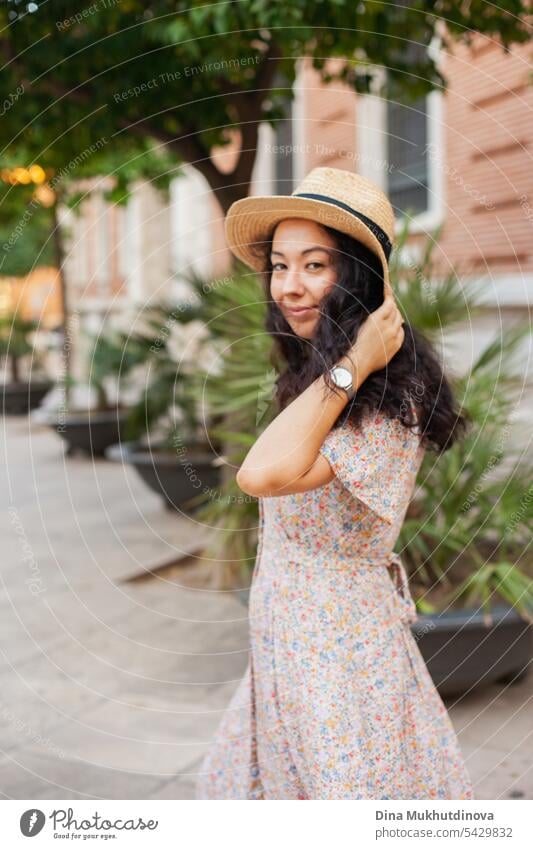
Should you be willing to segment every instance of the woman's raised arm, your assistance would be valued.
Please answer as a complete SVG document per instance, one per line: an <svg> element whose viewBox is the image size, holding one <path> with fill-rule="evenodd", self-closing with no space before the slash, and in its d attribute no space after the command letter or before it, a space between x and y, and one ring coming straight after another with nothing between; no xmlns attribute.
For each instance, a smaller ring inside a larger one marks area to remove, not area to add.
<svg viewBox="0 0 533 849"><path fill-rule="evenodd" d="M319 450L337 418L348 402L348 397L343 391L333 392L321 375L287 406L278 415L258 438L248 453L237 474L237 483L244 492L255 497L283 495L316 488L330 481L333 474L327 461L319 454ZM384 367L400 349L404 339L403 322L392 291L389 286L382 305L367 317L360 329L355 343L336 365L343 365L351 370L356 391L371 373Z"/></svg>

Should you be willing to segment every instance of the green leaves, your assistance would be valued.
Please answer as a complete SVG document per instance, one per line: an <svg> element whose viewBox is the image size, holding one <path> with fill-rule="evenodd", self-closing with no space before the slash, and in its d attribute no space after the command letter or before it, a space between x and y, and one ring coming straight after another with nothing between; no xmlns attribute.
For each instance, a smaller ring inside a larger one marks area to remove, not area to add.
<svg viewBox="0 0 533 849"><path fill-rule="evenodd" d="M399 307L405 318L416 327L420 328L428 338L435 342L439 340L442 333L465 321L473 319L482 312L481 300L481 286L477 281L460 279L455 269L450 270L442 279L437 277L433 256L442 228L438 228L427 239L423 247L420 259L415 260L405 256L408 234L409 222L406 217L391 258L390 273L394 286Z"/></svg>
<svg viewBox="0 0 533 849"><path fill-rule="evenodd" d="M198 293L204 290L204 316L212 334L223 341L220 373L216 375L198 375L195 385L197 397L204 397L212 414L224 418L225 439L229 450L232 444L238 449L231 455L233 462L241 462L245 455L242 450L244 444L243 434L247 434L249 441L255 439L259 429L264 427L272 415L275 375L269 361L271 340L264 328L266 309L265 297L259 284L257 276L241 264L236 264L235 273L220 281L206 281L190 278Z"/></svg>
<svg viewBox="0 0 533 849"><path fill-rule="evenodd" d="M202 300L202 316L214 338L222 342L220 373L207 375L200 369L187 389L199 400L203 399L212 417L221 422L210 427L210 435L221 441L229 472L222 484L219 498L207 500L197 515L198 520L222 531L208 551L208 555L231 566L232 571L241 574L247 583L246 572L254 563L258 520L257 500L244 495L236 484L234 470L238 468L247 452L275 414L273 399L277 374L270 363L271 339L265 330L266 301L258 277L240 263L236 263L233 272L220 280L206 280L191 274L188 281Z"/></svg>
<svg viewBox="0 0 533 849"><path fill-rule="evenodd" d="M454 0L442 0L436 17L433 3L425 0L411 4L355 3L350 0L248 0L244 2L192 0L184 1L155 0L148 5L132 0L108 4L38 3L35 14L26 13L26 4L6 3L0 5L5 63L0 86L0 101L11 105L2 117L3 136L8 147L16 151L22 131L32 158L44 158L57 169L74 160L97 138L104 138L126 161L150 139L167 144L175 162L189 161L206 176L225 210L234 192L227 190L232 178L218 170L212 156L213 148L225 143L227 126L255 126L263 120L271 120L273 70L280 69L289 80L293 80L296 58L308 56L324 82L343 82L355 91L368 90L367 68L387 67L387 86L383 95L412 100L443 84L442 75L428 51L409 49L413 45L429 45L440 21L447 20L447 31L460 41L469 38L472 31L501 35L503 43L524 42L529 36L526 2L515 0L488 13L486 3L470 3L466 14ZM247 156L240 179L243 195L247 192L254 159ZM205 121L198 104L209 104L209 121ZM22 96L13 98L22 79L26 88ZM253 56L258 62L241 62ZM100 157L92 157L95 168Z"/></svg>
<svg viewBox="0 0 533 849"><path fill-rule="evenodd" d="M511 555L527 547L533 531L533 494L528 498L533 472L533 462L519 457L521 446L516 440L514 415L524 380L518 353L532 332L529 324L525 322L498 330L474 359L471 368L451 378L458 401L472 419L470 433L440 457L427 452L419 472L416 499L411 503L399 540L414 583L425 600L440 588L451 588L450 602L459 603L482 603L486 610L496 590L496 576L503 575L499 590L504 599L520 608L520 592L529 579L519 565L508 575L498 564L508 562ZM454 268L441 280L436 279L433 255L440 230L427 240L419 260L405 259L402 252L408 230L406 220L391 265L391 277L400 308L406 318L436 344L454 328L476 334L475 320L482 314L481 282L461 279ZM530 558L525 568L533 571Z"/></svg>
<svg viewBox="0 0 533 849"><path fill-rule="evenodd" d="M12 312L0 316L0 356L20 357L33 351L33 347L30 336L33 331L37 330L38 326L38 322L22 318L19 314Z"/></svg>
<svg viewBox="0 0 533 849"><path fill-rule="evenodd" d="M110 377L116 380L118 394L123 390L134 367L144 363L150 355L146 340L139 337L127 337L119 332L106 330L96 335L89 336L90 347L88 357L87 376L89 384L97 391L99 409L109 409L113 407L113 403L108 396L106 383Z"/></svg>
<svg viewBox="0 0 533 849"><path fill-rule="evenodd" d="M510 605L516 608L524 618L533 624L533 580L525 575L512 563L505 561L482 565L460 584L453 596L453 600L461 599L465 605L481 602L487 623L490 624L490 609L495 603L495 595L499 596Z"/></svg>
<svg viewBox="0 0 533 849"><path fill-rule="evenodd" d="M0 316L0 357L5 358L9 366L9 380L16 383L21 379L20 368L21 361L30 360L30 373L35 376L42 368L42 352L36 339L39 333L39 322L23 318L20 314L12 310Z"/></svg>
<svg viewBox="0 0 533 849"><path fill-rule="evenodd" d="M53 216L50 208L45 207L35 194L36 185L11 185L0 181L0 276L21 276L27 274L37 266L51 266L54 262L54 255L52 235L53 225ZM10 167L14 164L29 165L29 161L13 163L11 159L7 157L0 161L0 167Z"/></svg>

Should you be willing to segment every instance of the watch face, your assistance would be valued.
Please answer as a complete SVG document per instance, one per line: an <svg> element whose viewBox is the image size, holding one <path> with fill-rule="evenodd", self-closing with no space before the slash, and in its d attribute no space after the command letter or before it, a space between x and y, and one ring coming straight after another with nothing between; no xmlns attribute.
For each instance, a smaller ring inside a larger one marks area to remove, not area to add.
<svg viewBox="0 0 533 849"><path fill-rule="evenodd" d="M335 367L331 372L334 380L337 385L342 388L347 389L352 386L352 376L349 370L345 368L341 367Z"/></svg>

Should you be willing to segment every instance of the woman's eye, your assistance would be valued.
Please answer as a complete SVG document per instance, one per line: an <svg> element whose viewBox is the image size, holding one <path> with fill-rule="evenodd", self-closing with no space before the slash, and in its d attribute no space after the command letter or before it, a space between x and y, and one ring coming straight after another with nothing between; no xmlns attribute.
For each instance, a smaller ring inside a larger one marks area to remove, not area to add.
<svg viewBox="0 0 533 849"><path fill-rule="evenodd" d="M274 272L286 268L285 264L281 262L277 262L272 264L272 271ZM315 260L314 262L307 263L306 268L310 268L313 266L317 268L323 268L324 264Z"/></svg>

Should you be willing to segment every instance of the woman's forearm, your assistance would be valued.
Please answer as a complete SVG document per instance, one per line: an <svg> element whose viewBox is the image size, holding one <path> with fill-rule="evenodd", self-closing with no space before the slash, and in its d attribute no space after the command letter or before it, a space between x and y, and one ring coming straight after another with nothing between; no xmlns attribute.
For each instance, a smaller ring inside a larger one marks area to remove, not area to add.
<svg viewBox="0 0 533 849"><path fill-rule="evenodd" d="M249 451L237 475L237 482L245 491L249 488L276 489L286 482L295 480L307 472L316 460L319 450L337 418L349 401L346 394L341 388L334 392L327 386L324 377L320 376L284 409L278 415L262 433ZM337 364L348 367L352 374L354 387L357 391L368 375L359 357L353 354L341 358Z"/></svg>

